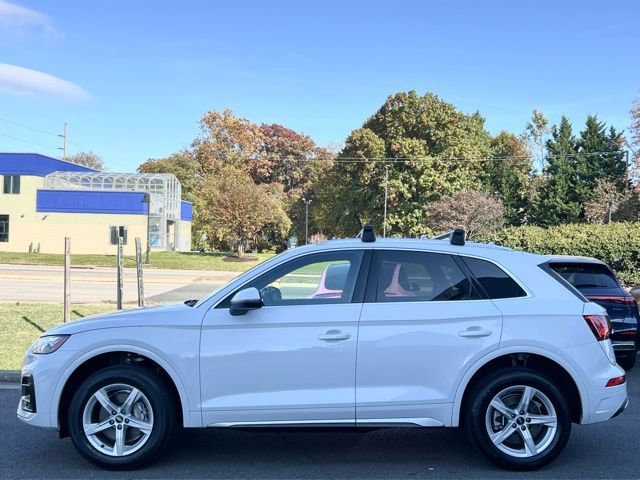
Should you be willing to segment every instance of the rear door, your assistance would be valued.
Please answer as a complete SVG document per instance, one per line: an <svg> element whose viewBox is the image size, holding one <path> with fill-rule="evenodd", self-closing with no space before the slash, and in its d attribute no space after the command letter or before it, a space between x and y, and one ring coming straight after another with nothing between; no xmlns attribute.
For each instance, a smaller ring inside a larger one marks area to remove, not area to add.
<svg viewBox="0 0 640 480"><path fill-rule="evenodd" d="M452 405L459 380L465 371L476 359L497 348L501 337L502 317L498 309L480 293L466 273L466 269L460 260L449 254L418 251L374 250L360 322L357 357L356 394L356 418L359 425L414 424L428 426L441 426L450 423Z"/></svg>

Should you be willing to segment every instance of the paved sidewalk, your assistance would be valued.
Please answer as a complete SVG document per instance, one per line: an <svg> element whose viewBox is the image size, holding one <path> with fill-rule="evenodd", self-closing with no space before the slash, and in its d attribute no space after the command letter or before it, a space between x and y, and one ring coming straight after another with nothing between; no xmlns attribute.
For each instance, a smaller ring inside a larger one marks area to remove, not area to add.
<svg viewBox="0 0 640 480"><path fill-rule="evenodd" d="M0 264L0 302L57 303L63 301L63 266L14 265ZM157 301L177 301L198 298L226 283L240 273L200 270L182 270L146 269L144 275L145 297ZM77 303L96 303L106 301L115 301L116 293L116 268L76 266L71 268L71 301ZM124 301L135 301L137 297L136 272L135 268L125 268L124 273ZM179 288L179 294L169 295L172 300L163 300L163 296Z"/></svg>

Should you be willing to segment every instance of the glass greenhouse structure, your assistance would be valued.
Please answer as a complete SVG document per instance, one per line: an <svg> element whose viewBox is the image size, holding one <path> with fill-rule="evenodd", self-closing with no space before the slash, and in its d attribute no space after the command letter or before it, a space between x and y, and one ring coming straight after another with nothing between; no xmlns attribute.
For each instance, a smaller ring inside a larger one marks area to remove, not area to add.
<svg viewBox="0 0 640 480"><path fill-rule="evenodd" d="M58 171L45 176L43 188L54 190L72 190L77 189L93 191L117 191L144 192L149 194L149 236L151 247L172 250L179 244L180 233L179 231L181 215L181 186L178 180L173 174L159 173L112 173L106 172Z"/></svg>

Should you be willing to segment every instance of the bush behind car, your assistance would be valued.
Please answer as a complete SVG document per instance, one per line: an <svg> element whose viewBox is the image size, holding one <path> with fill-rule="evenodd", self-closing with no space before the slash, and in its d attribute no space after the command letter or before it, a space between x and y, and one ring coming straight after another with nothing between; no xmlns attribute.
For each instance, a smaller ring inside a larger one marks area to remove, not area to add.
<svg viewBox="0 0 640 480"><path fill-rule="evenodd" d="M571 255L594 257L606 262L616 273L618 277L625 285L630 286L640 285L640 223L634 222L615 222L608 224L571 224L547 227L530 226L508 227L483 235L477 240L485 242L491 242L511 248L540 254Z"/></svg>

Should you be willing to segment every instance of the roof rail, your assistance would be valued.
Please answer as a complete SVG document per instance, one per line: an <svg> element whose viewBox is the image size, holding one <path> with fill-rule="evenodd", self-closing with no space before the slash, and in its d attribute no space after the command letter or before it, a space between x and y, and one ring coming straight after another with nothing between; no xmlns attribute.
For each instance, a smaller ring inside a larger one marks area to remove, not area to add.
<svg viewBox="0 0 640 480"><path fill-rule="evenodd" d="M465 245L465 233L464 229L460 228L456 228L448 231L444 234L434 237L435 240L444 240L449 239L452 245L461 246Z"/></svg>
<svg viewBox="0 0 640 480"><path fill-rule="evenodd" d="M355 238L360 238L362 242L368 243L376 241L376 237L372 225L364 225L362 229Z"/></svg>

